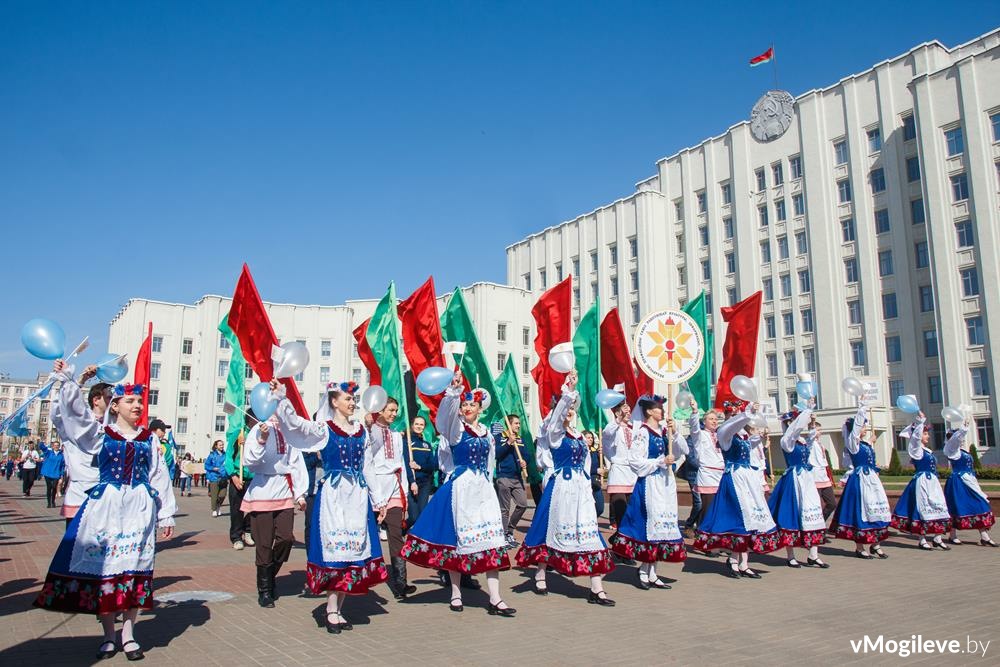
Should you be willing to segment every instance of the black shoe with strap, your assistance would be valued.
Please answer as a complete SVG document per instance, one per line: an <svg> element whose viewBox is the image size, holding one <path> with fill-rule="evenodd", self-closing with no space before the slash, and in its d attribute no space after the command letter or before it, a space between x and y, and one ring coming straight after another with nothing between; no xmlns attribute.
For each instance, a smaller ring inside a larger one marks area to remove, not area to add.
<svg viewBox="0 0 1000 667"><path fill-rule="evenodd" d="M991 539L980 539L979 545L984 546L991 547L995 548L999 546L998 544Z"/></svg>
<svg viewBox="0 0 1000 667"><path fill-rule="evenodd" d="M508 607L501 608L499 605L505 603L501 600L495 605L491 603L488 607L488 614L492 616L513 617L516 613L516 609Z"/></svg>
<svg viewBox="0 0 1000 667"><path fill-rule="evenodd" d="M760 579L761 575L749 568L739 570L739 576L752 579Z"/></svg>
<svg viewBox="0 0 1000 667"><path fill-rule="evenodd" d="M454 612L464 612L464 607L461 598L453 598L449 604L449 609Z"/></svg>
<svg viewBox="0 0 1000 667"><path fill-rule="evenodd" d="M134 639L123 643L122 649L128 661L136 661L143 660L145 656L140 645ZM134 648L129 649L130 646Z"/></svg>
<svg viewBox="0 0 1000 667"><path fill-rule="evenodd" d="M336 617L340 615L336 613L326 613L326 620L325 624L326 630L329 634L340 634L342 629L341 623L338 621L331 621L330 618L331 616Z"/></svg>
<svg viewBox="0 0 1000 667"><path fill-rule="evenodd" d="M118 651L118 646L114 640L109 640L101 643L95 657L98 660L106 660L115 656Z"/></svg>
<svg viewBox="0 0 1000 667"><path fill-rule="evenodd" d="M597 593L591 591L588 597L588 603L611 607L615 606L615 602L607 597L604 591Z"/></svg>
<svg viewBox="0 0 1000 667"><path fill-rule="evenodd" d="M807 565L810 567L817 567L822 569L826 569L830 567L828 563L824 562L817 558L818 559L807 558Z"/></svg>
<svg viewBox="0 0 1000 667"><path fill-rule="evenodd" d="M890 557L884 553L880 546L876 545L876 546L872 547L871 552L880 559L887 559Z"/></svg>

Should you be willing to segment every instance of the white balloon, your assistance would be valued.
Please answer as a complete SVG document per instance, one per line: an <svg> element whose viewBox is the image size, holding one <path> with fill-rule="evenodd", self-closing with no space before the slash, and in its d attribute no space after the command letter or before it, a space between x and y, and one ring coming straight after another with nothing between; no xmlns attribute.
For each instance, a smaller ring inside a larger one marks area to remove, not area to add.
<svg viewBox="0 0 1000 667"><path fill-rule="evenodd" d="M675 401L678 408L684 409L688 409L691 405L691 401L693 397L689 391L682 391L677 394Z"/></svg>
<svg viewBox="0 0 1000 667"><path fill-rule="evenodd" d="M758 401L757 389L752 379L743 375L735 375L730 382L730 389L736 397L742 400L753 403Z"/></svg>
<svg viewBox="0 0 1000 667"><path fill-rule="evenodd" d="M949 423L962 422L965 420L965 416L959 408L947 406L942 409L941 414L944 420Z"/></svg>
<svg viewBox="0 0 1000 667"><path fill-rule="evenodd" d="M385 407L388 400L388 396L386 392L381 386L373 385L364 390L361 396L361 405L363 410L367 413L377 413L382 411Z"/></svg>
<svg viewBox="0 0 1000 667"><path fill-rule="evenodd" d="M754 428L766 428L767 424L767 419L763 414L757 413L753 413L750 417L749 422L750 426Z"/></svg>
<svg viewBox="0 0 1000 667"><path fill-rule="evenodd" d="M864 385L857 378L849 376L844 378L842 381L842 387L843 391L856 398L861 398L865 392Z"/></svg>
<svg viewBox="0 0 1000 667"><path fill-rule="evenodd" d="M309 362L309 352L304 343L297 341L292 341L281 345L283 351L280 361L275 364L274 376L278 379L282 379L292 377L305 369Z"/></svg>
<svg viewBox="0 0 1000 667"><path fill-rule="evenodd" d="M569 373L575 366L575 355L572 343L560 343L552 348L549 353L549 365L556 371L560 373Z"/></svg>

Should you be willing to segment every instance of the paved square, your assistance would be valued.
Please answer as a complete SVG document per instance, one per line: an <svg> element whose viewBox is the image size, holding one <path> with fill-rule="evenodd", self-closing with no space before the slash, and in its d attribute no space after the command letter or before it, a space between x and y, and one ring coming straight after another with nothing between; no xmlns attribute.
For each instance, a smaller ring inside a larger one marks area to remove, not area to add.
<svg viewBox="0 0 1000 667"><path fill-rule="evenodd" d="M854 559L852 545L838 540L821 551L832 567L826 571L786 568L781 554L752 558L762 580L732 580L723 576L724 562L691 554L684 566L659 565L659 574L676 580L671 591L642 591L634 586L634 568L620 567L607 578L607 591L619 603L613 610L586 604L586 587L550 573L550 595L541 598L530 592L530 580L518 569L500 575L505 600L520 611L513 620L487 616L485 592L468 592L464 614L448 611L448 594L431 580L431 572L409 568L419 592L406 603L394 602L384 585L373 595L349 599L345 608L356 629L333 637L319 627L324 600L299 596L304 582L305 550L299 545L279 577L277 608L265 610L256 605L252 548L234 552L228 540L228 517L211 518L205 489L179 500L177 535L157 548L156 598L180 596L186 591L216 591L234 596L226 601L159 601L155 609L140 616L136 634L147 652L146 665L211 665L448 664L524 665L639 664L900 662L894 654L854 654L849 641L882 634L887 639L957 639L965 652L968 637L989 644L985 656L911 654L905 663L1000 664L1000 599L994 587L1000 551L967 544L947 552L921 553L912 538L897 535L888 541L886 562ZM25 500L17 480L0 481L0 615L5 620L0 640L0 665L91 664L101 637L95 617L59 614L31 608L65 524L57 512L44 507L44 488ZM295 535L301 539L302 517L298 516ZM121 653L110 662L125 663ZM961 534L971 542L975 532Z"/></svg>

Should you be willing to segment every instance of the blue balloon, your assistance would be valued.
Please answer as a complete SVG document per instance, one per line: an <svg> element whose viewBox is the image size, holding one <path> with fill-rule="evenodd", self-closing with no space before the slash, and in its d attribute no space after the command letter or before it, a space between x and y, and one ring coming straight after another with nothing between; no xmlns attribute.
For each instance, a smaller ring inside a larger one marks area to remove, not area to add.
<svg viewBox="0 0 1000 667"><path fill-rule="evenodd" d="M796 391L799 398L803 401L807 401L815 397L815 387L813 381L800 381L796 383Z"/></svg>
<svg viewBox="0 0 1000 667"><path fill-rule="evenodd" d="M122 381L126 376L129 369L127 357L122 357L119 362L113 363L120 355L109 353L99 358L97 362L97 376L100 381L111 384L116 384Z"/></svg>
<svg viewBox="0 0 1000 667"><path fill-rule="evenodd" d="M254 387L250 393L249 401L254 414L259 421L265 421L271 417L277 409L278 401L271 397L271 389L268 383L262 382Z"/></svg>
<svg viewBox="0 0 1000 667"><path fill-rule="evenodd" d="M445 367L428 367L419 373L415 383L418 390L422 393L429 396L440 394L445 391L452 381L454 376L454 372Z"/></svg>
<svg viewBox="0 0 1000 667"><path fill-rule="evenodd" d="M598 406L603 409L611 409L622 403L626 397L619 392L609 389L605 389L598 392L595 397L595 401Z"/></svg>
<svg viewBox="0 0 1000 667"><path fill-rule="evenodd" d="M44 318L36 318L27 322L23 327L21 333L21 343L31 355L41 359L52 360L59 359L64 355L65 347L65 334L62 328L54 321Z"/></svg>
<svg viewBox="0 0 1000 667"><path fill-rule="evenodd" d="M912 395L901 395L897 397L896 406L905 413L912 414L917 414L920 410L919 405L916 400Z"/></svg>

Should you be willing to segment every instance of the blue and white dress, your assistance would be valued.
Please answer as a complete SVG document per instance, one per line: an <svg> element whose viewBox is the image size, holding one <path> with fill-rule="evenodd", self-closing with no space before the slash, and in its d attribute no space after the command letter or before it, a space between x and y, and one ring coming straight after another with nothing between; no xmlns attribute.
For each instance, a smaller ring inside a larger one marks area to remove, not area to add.
<svg viewBox="0 0 1000 667"><path fill-rule="evenodd" d="M337 592L352 595L366 594L370 588L387 580L388 574L383 561L377 525L371 508L369 488L364 476L372 461L372 446L367 431L360 422L355 422L353 430L347 431L332 421L316 422L307 420L298 415L284 395L283 385L277 393L282 399L274 415L288 445L304 451L321 453L324 475L318 485L310 518L309 543L307 547L307 585L313 594Z"/></svg>
<svg viewBox="0 0 1000 667"><path fill-rule="evenodd" d="M751 451L759 441L759 436L749 436L742 430L750 418L748 412L734 416L721 425L718 430L718 442L723 451L726 467L715 497L698 529L694 547L703 551L726 549L736 552L768 553L779 547L778 532L765 498L760 476L751 462Z"/></svg>
<svg viewBox="0 0 1000 667"><path fill-rule="evenodd" d="M610 539L612 551L624 557L647 563L659 561L678 562L686 560L686 551L678 523L676 483L671 464L666 463L665 457L669 454L665 433L638 421L633 423L633 438L628 456L629 466L638 477L617 532ZM687 441L676 433L672 442L673 456L678 457L689 453Z"/></svg>
<svg viewBox="0 0 1000 667"><path fill-rule="evenodd" d="M921 439L924 429L925 420L918 420L912 425L907 448L915 473L899 498L893 511L891 522L892 527L905 532L920 535L945 533L951 528L951 520L943 491L937 475L936 460L933 453L921 444Z"/></svg>
<svg viewBox="0 0 1000 667"><path fill-rule="evenodd" d="M97 484L88 489L86 497L67 529L52 561L42 590L33 604L46 609L71 613L107 614L134 608L150 609L154 605L152 584L157 527L173 526L176 506L170 480L155 435L145 428L129 438L114 426L104 426L93 417L82 396L78 384L68 377L62 384L59 397L62 431L69 437L63 442L96 461L99 475Z"/></svg>
<svg viewBox="0 0 1000 667"><path fill-rule="evenodd" d="M442 462L442 469L450 473L447 480L432 497L408 535L400 554L406 560L422 567L473 574L511 568L506 551L506 539L501 522L500 505L490 477L495 464L494 437L483 424L470 425L463 422L459 413L462 390L449 386L439 406L436 425L441 437L439 444L439 458Z"/></svg>
<svg viewBox="0 0 1000 667"><path fill-rule="evenodd" d="M811 547L822 543L826 530L826 524L813 472L813 465L809 463L813 442L799 442L800 437L812 415L812 410L803 410L789 426L780 441L786 464L786 470L775 486L768 501L768 506L779 532L779 546Z"/></svg>
<svg viewBox="0 0 1000 667"><path fill-rule="evenodd" d="M596 508L588 469L591 461L589 449L580 434L567 431L564 425L567 412L573 407L578 399L578 392L564 390L561 399L543 423L540 438L552 453L553 473L546 485L523 544L517 553L515 561L519 567L546 565L565 576L593 576L606 574L614 568L607 545L598 528Z"/></svg>
<svg viewBox="0 0 1000 667"><path fill-rule="evenodd" d="M860 440L861 433L867 421L867 411L864 403L860 403L851 429L844 427L845 452L850 456L851 468L845 476L846 482L829 529L835 537L853 541L857 544L877 544L887 539L890 520L890 506L879 476L875 452L870 444Z"/></svg>
<svg viewBox="0 0 1000 667"><path fill-rule="evenodd" d="M975 473L972 456L960 447L967 434L967 428L963 427L956 430L946 443L944 450L951 466L952 472L945 485L944 494L954 529L974 529L982 531L987 530L995 524L995 518L988 498L981 488Z"/></svg>

